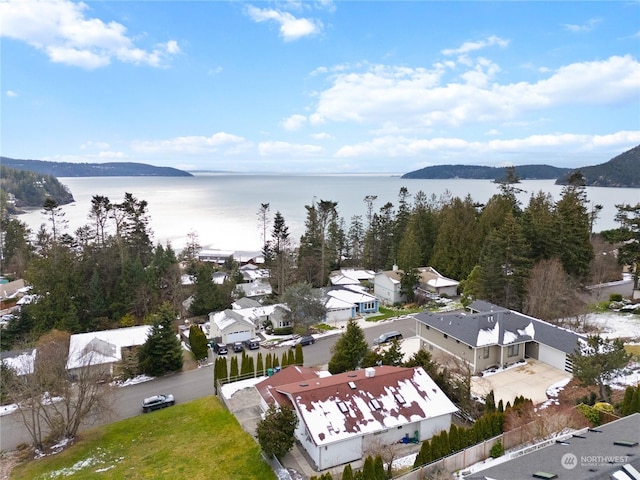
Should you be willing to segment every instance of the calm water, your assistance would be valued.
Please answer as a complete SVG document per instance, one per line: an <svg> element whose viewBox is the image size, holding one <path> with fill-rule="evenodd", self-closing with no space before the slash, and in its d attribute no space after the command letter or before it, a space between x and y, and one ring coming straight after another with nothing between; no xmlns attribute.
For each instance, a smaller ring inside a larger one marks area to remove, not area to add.
<svg viewBox="0 0 640 480"><path fill-rule="evenodd" d="M61 182L69 187L76 201L63 207L70 234L87 223L92 195L105 195L114 203L121 202L127 192L148 203L154 242L164 244L168 241L178 250L184 246L189 232L197 232L202 247L229 250L260 250L262 243L262 227L259 223L258 212L262 203L270 203L270 220L277 210L284 216L293 240L296 244L304 230L305 206L320 200L337 201L339 213L348 228L352 215L366 216L365 195L377 195L373 211L378 211L387 201L397 206L399 189L404 186L412 194L422 191L429 196L435 194L437 198L447 190L454 195L462 198L469 194L474 201L484 203L498 191L497 185L488 180L412 180L386 175L260 175L238 174L199 174L193 177L102 177L60 178ZM593 230L599 231L618 227L613 218L616 212L615 204L626 203L633 204L640 203L640 189L603 188L589 187L586 194L591 205L600 204L604 206ZM550 193L556 201L560 199L562 187L554 185L554 180L532 180L523 182L518 186L526 191L519 196L524 208L530 195L542 191ZM47 220L38 209L19 217L34 231Z"/></svg>

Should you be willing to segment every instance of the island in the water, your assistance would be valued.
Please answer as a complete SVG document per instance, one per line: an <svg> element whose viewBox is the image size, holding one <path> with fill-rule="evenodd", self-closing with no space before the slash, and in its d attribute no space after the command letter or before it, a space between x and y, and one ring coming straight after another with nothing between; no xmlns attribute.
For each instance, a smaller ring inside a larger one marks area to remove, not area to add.
<svg viewBox="0 0 640 480"><path fill-rule="evenodd" d="M623 188L640 188L640 144L604 163L592 166L587 166L575 169L554 167L547 165L524 165L514 166L514 173L520 180L535 179L556 179L556 184L566 185L572 173L579 171L584 177L586 186L612 187ZM414 179L449 179L454 178L477 179L487 179L495 181L500 181L505 178L505 167L495 167L471 165L438 165L427 167L404 174L401 178Z"/></svg>
<svg viewBox="0 0 640 480"><path fill-rule="evenodd" d="M6 157L0 157L0 164L4 167L58 177L87 177L110 176L153 176L178 177L193 176L191 173L170 167L159 167L142 163L128 162L86 163L56 162L52 161L32 160L14 159Z"/></svg>

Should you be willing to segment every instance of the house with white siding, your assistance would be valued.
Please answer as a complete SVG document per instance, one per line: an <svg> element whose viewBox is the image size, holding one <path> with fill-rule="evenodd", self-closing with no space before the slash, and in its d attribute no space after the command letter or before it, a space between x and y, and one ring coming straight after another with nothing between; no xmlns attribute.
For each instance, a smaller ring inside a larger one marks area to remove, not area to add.
<svg viewBox="0 0 640 480"><path fill-rule="evenodd" d="M310 457L317 470L323 470L360 459L372 448L410 440L422 441L450 428L453 413L458 410L455 406L421 367L407 368L388 366L379 366L327 376L319 376L314 372L291 366L255 385L263 399L263 408L272 402L292 407L299 418L295 436Z"/></svg>

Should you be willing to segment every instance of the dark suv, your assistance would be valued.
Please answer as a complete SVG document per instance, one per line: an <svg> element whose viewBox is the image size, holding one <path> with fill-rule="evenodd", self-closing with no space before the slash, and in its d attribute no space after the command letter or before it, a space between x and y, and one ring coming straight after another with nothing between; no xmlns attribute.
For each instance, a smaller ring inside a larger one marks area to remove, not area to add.
<svg viewBox="0 0 640 480"><path fill-rule="evenodd" d="M233 347L234 352L239 353L243 351L244 350L243 343L238 341L239 342L234 342Z"/></svg>
<svg viewBox="0 0 640 480"><path fill-rule="evenodd" d="M145 398L142 403L142 408L144 413L174 405L175 403L174 396L171 394L163 395L165 394L160 394Z"/></svg>
<svg viewBox="0 0 640 480"><path fill-rule="evenodd" d="M219 355L227 354L228 352L227 346L223 343L219 342L213 342L212 346L215 353Z"/></svg>
<svg viewBox="0 0 640 480"><path fill-rule="evenodd" d="M313 344L315 343L315 338L311 335L305 335L301 337L300 337L298 341L296 343L301 345L302 346Z"/></svg>
<svg viewBox="0 0 640 480"><path fill-rule="evenodd" d="M254 338L252 339L248 339L244 341L245 346L250 350L259 349L260 347L259 339L258 338Z"/></svg>

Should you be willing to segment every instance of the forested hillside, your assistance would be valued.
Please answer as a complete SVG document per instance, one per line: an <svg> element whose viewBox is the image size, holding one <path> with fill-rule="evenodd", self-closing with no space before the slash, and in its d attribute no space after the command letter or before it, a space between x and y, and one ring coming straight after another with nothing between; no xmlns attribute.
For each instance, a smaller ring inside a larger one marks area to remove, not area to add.
<svg viewBox="0 0 640 480"><path fill-rule="evenodd" d="M53 176L29 171L13 169L2 165L0 168L0 211L4 212L13 213L24 207L42 207L46 198L51 198L59 205L67 204L75 201L70 191ZM9 195L9 194L13 195L13 202Z"/></svg>
<svg viewBox="0 0 640 480"><path fill-rule="evenodd" d="M192 176L190 173L170 167L158 167L146 164L129 162L85 163L56 162L36 160L28 160L14 159L6 157L0 157L0 161L2 165L7 167L60 177L87 177L110 176Z"/></svg>
<svg viewBox="0 0 640 480"><path fill-rule="evenodd" d="M587 167L580 168L580 173L585 177L585 185L590 186L640 188L640 145L639 145L617 156L603 164ZM568 183L569 174L565 174L557 180L556 184L565 185Z"/></svg>
<svg viewBox="0 0 640 480"><path fill-rule="evenodd" d="M414 179L448 179L455 178L500 180L505 177L505 167L494 167L470 165L439 165L427 167L411 172L404 174L401 178ZM547 165L522 165L515 167L515 172L518 178L523 179L556 179L572 170L565 168L560 168Z"/></svg>

